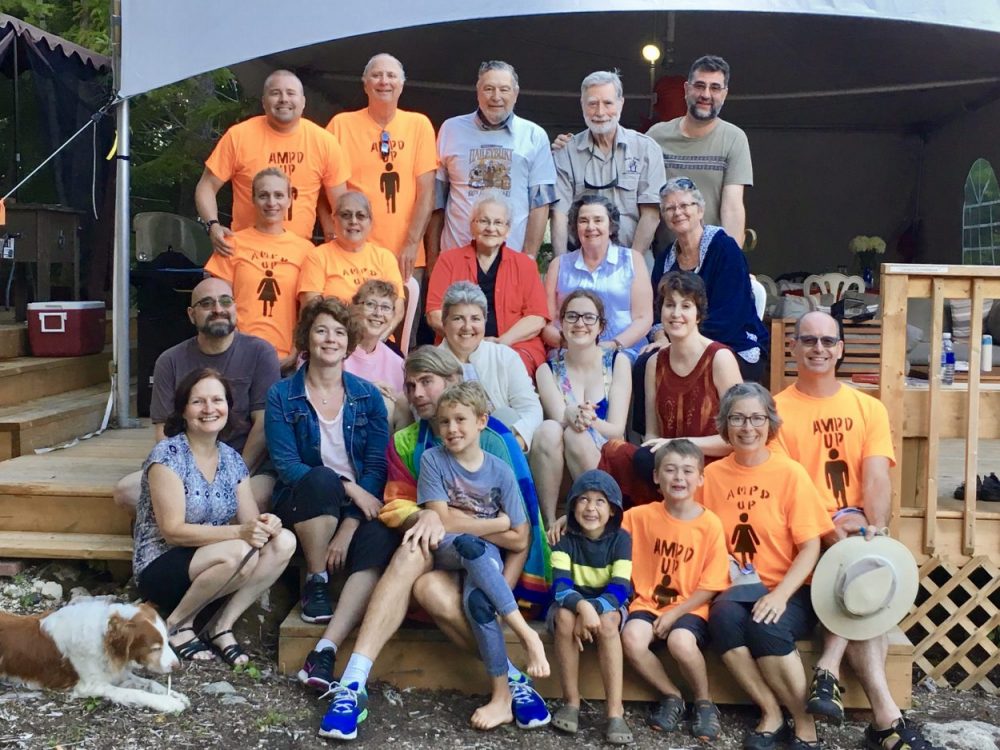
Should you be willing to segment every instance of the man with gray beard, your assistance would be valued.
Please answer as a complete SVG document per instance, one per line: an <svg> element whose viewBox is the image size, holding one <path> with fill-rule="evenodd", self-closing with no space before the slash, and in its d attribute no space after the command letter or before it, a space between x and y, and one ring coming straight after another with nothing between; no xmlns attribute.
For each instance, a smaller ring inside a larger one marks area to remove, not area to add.
<svg viewBox="0 0 1000 750"><path fill-rule="evenodd" d="M705 199L704 224L722 227L742 247L745 234L746 219L744 203L744 187L754 184L750 151L746 135L742 129L719 118L729 88L730 70L728 63L721 57L708 55L699 58L692 65L684 86L687 114L667 122L654 124L646 133L662 148L666 178L687 177L695 182ZM664 248L664 242L658 241L657 248Z"/></svg>
<svg viewBox="0 0 1000 750"><path fill-rule="evenodd" d="M666 181L659 147L650 137L619 125L624 99L622 81L616 72L598 71L586 76L581 85L581 109L588 128L566 140L566 136L560 136L554 145L557 176L557 201L552 207L552 243L557 256L567 251L568 213L573 202L586 194L598 194L608 198L620 211L620 225L616 244L644 253L649 249L659 218L659 190Z"/></svg>
<svg viewBox="0 0 1000 750"><path fill-rule="evenodd" d="M229 413L228 433L225 442L240 453L251 474L251 487L258 505L263 512L269 507L274 481L273 469L268 466L264 427L264 411L267 391L280 377L277 353L272 345L258 337L237 331L237 314L232 289L228 283L219 278L205 278L192 291L191 304L187 309L188 316L197 331L196 335L166 350L157 358L154 369L150 416L154 426L156 443L164 438L164 422L173 410L177 384L193 370L207 367L218 371L230 384L233 400ZM122 477L113 491L114 501L132 515L140 493L141 470Z"/></svg>

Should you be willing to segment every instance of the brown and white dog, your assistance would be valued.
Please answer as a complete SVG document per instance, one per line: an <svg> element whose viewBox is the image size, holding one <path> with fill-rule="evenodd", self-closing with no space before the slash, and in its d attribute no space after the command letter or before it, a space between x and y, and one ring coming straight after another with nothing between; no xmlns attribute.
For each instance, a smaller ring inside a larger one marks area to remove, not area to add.
<svg viewBox="0 0 1000 750"><path fill-rule="evenodd" d="M145 604L136 605L116 603L109 598L79 598L56 612L26 617L0 612L0 676L37 688L68 689L80 697L101 697L119 704L148 707L160 712L178 713L190 705L188 698L153 681L132 674L131 667L135 665L159 674L168 674L180 664L169 643L165 624L153 608Z"/></svg>

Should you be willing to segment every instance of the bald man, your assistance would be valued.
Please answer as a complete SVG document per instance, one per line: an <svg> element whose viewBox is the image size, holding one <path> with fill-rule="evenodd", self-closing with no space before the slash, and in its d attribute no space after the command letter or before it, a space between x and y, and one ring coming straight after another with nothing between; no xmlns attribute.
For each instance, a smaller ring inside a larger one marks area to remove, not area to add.
<svg viewBox="0 0 1000 750"><path fill-rule="evenodd" d="M264 114L250 118L234 125L225 132L206 161L204 172L195 189L195 204L199 217L210 235L214 251L227 255L233 251L228 238L234 232L254 225L255 213L252 198L252 179L262 169L275 166L289 175L293 200L284 223L286 229L306 239L312 239L319 196L323 192L331 205L335 205L337 197L346 190L346 182L350 175L350 164L336 137L318 125L303 117L306 101L301 80L291 71L276 70L265 80L261 101ZM233 190L232 226L227 228L219 219L217 194L226 182L231 182ZM332 226L324 224L324 234L332 234Z"/></svg>
<svg viewBox="0 0 1000 750"><path fill-rule="evenodd" d="M273 471L260 470L265 462L264 411L267 391L280 377L277 353L272 345L258 337L240 333L237 329L237 313L232 289L228 283L218 278L206 278L194 288L187 313L198 334L160 353L155 363L150 413L158 442L164 438L164 423L174 409L174 396L177 384L192 370L208 367L219 371L230 383L234 403L229 415L232 430L225 442L241 454L252 476L251 483L255 499L262 510L268 506L274 484ZM136 471L120 480L113 493L116 503L133 514L139 496L142 471Z"/></svg>

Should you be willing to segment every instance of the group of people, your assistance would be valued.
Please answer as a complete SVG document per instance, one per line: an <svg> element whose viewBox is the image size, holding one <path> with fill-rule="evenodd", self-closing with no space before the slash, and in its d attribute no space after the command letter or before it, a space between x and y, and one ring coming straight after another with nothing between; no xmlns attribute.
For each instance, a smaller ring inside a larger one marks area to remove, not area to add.
<svg viewBox="0 0 1000 750"><path fill-rule="evenodd" d="M810 574L824 548L849 535L879 536L888 525L892 448L884 406L835 379L843 344L836 321L821 313L806 314L795 329L796 384L774 398L758 383L768 351L767 331L755 312L742 242L742 189L752 181L745 134L717 118L729 84L729 68L720 57L699 58L685 83L688 114L642 135L617 124L624 98L617 74L598 71L583 80L580 102L588 130L550 142L541 128L512 114L519 86L512 66L493 60L479 68L477 112L447 120L435 136L427 117L397 109L405 77L399 60L381 53L370 60L362 76L369 106L334 117L326 131L305 119L301 82L279 70L264 83L263 115L232 127L216 145L196 190L196 203L216 249L187 309L197 335L159 355L150 410L158 441L142 469L119 482L115 500L136 513L134 569L141 594L165 611L172 645L184 659L245 663L249 658L232 634L233 623L301 550L306 572L300 604L301 619L326 626L297 676L331 698L319 731L323 737L352 740L368 713L366 685L377 656L416 605L457 644L481 655L491 696L470 718L482 730L506 723L576 732L579 725L578 653L590 642L598 646L612 744L633 741L622 706L623 661L660 694L648 723L670 732L685 718L685 699L665 671L657 649L664 643L690 688L692 735L712 741L722 729L702 653L712 647L762 713L743 746L819 748L815 716L843 719L838 670L845 655L873 704L866 744L884 750L931 748L893 703L885 677L886 637L854 642L830 635L810 684L794 644L817 626L808 591ZM439 341L409 350L409 341L391 341L404 314L404 281L430 268L422 312ZM530 617L544 619L554 638L564 702L553 716L531 681L550 674L548 656ZM550 218L556 255L542 280L534 259ZM215 195L226 181L233 182L233 224L220 224ZM502 623L521 640L527 661L516 666L507 655ZM830 443L846 476L833 494L827 481ZM198 633L196 616L217 598L226 601ZM335 676L339 648L356 629L354 649ZM704 164L705 147L712 153L705 177L675 172ZM648 265L659 225L670 240ZM344 578L335 602L329 590L334 573ZM327 242L308 241L318 220Z"/></svg>

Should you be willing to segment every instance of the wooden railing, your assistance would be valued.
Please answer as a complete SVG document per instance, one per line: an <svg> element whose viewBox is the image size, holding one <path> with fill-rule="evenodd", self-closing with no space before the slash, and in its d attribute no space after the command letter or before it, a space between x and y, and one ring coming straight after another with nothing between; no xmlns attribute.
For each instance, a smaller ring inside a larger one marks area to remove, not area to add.
<svg viewBox="0 0 1000 750"><path fill-rule="evenodd" d="M967 491L960 511L939 509L938 474L941 438L962 438L965 442L965 488L975 488L980 438L1000 438L1000 389L994 384L982 386L980 374L983 299L1000 299L1000 268L989 266L966 266L883 264L881 278L883 336L879 383L880 398L888 409L897 461L892 471L892 530L897 536L908 509L921 508L922 524L919 550L929 556L951 550L966 558L979 553L1000 560L1000 547L995 526L982 538L977 523L976 491ZM943 387L940 367L945 300L949 299L971 299L969 346L969 370L966 382ZM929 297L932 301L932 325L924 338L930 342L928 387L906 387L905 378L907 299ZM941 550L941 523L958 515L961 520L960 529L955 529L950 550ZM904 451L904 442L910 438L916 445ZM911 491L904 497L904 473Z"/></svg>

